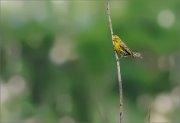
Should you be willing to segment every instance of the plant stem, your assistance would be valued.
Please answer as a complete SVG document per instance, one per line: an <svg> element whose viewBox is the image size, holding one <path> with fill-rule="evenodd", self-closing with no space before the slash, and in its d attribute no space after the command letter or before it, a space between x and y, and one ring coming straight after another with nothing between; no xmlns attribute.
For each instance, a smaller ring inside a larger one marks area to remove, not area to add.
<svg viewBox="0 0 180 123"><path fill-rule="evenodd" d="M116 52L117 51L114 51L116 60L117 68L118 79L119 87L119 91L120 105L120 123L122 123L123 115L123 101L122 86L122 81L121 76L120 65L119 58ZM111 34L111 38L114 33L113 32L111 17L110 14L110 0L107 0L107 13L109 25L110 32ZM112 43L114 47L114 45L113 38L112 39Z"/></svg>

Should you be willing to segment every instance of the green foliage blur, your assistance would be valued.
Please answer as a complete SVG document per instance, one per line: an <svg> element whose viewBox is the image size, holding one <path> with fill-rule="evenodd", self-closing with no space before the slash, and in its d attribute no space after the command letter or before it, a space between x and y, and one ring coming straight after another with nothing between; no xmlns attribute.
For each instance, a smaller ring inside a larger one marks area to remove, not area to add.
<svg viewBox="0 0 180 123"><path fill-rule="evenodd" d="M95 1L85 0L72 0L64 1L52 0L10 1L2 0L0 4L0 84L0 91L1 115L0 120L4 123L80 123L118 123L119 119L119 101L116 63L108 23L108 19L106 13L106 0L100 0ZM149 112L151 117L151 122L179 122L180 106L180 13L180 0L111 0L111 14L114 33L120 36L131 49L142 53L143 59L124 58L120 60L123 86L124 121L128 123L135 122L146 122Z"/></svg>

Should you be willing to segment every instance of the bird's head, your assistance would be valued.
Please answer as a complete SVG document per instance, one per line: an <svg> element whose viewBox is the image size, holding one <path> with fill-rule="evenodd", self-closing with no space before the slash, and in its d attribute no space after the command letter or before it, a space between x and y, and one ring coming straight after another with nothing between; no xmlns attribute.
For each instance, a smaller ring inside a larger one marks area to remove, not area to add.
<svg viewBox="0 0 180 123"><path fill-rule="evenodd" d="M121 40L118 35L112 35L112 38L114 42L117 42Z"/></svg>

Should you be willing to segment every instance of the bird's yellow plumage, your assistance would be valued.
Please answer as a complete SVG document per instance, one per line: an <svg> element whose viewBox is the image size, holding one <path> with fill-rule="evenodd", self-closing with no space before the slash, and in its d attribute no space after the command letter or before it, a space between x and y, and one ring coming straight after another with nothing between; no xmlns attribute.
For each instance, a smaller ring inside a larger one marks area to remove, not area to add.
<svg viewBox="0 0 180 123"><path fill-rule="evenodd" d="M131 49L129 49L126 45L119 37L120 36L114 35L112 35L112 37L114 45L114 49L118 55L120 57L124 57L131 56L139 58L143 58L142 57L140 53L131 51Z"/></svg>

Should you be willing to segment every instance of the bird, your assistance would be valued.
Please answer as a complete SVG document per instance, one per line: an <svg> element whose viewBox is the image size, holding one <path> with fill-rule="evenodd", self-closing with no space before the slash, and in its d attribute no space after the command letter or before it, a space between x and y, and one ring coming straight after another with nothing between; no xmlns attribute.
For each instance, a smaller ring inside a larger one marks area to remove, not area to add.
<svg viewBox="0 0 180 123"><path fill-rule="evenodd" d="M135 52L133 51L128 47L127 46L124 42L124 41L120 39L118 35L112 35L113 45L114 45L114 49L120 58L125 57L131 56L135 58L142 58L141 54L139 52Z"/></svg>

